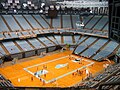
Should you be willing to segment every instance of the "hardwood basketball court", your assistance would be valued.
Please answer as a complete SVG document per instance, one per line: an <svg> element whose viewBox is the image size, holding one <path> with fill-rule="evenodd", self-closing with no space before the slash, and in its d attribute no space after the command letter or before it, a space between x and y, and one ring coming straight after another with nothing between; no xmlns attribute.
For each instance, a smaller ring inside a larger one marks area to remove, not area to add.
<svg viewBox="0 0 120 90"><path fill-rule="evenodd" d="M61 52L54 54L45 56L41 58L36 58L32 60L27 61L25 62L17 63L14 65L0 68L0 73L3 75L12 82L13 85L19 87L69 87L74 85L80 82L86 78L87 77L86 70L90 72L93 76L100 72L104 69L104 64L112 64L115 62L111 61L111 63L107 61L99 62L91 60L78 56L72 55L72 51L68 51L70 50L62 52ZM81 73L83 74L78 74L78 72L77 71L83 72Z"/></svg>

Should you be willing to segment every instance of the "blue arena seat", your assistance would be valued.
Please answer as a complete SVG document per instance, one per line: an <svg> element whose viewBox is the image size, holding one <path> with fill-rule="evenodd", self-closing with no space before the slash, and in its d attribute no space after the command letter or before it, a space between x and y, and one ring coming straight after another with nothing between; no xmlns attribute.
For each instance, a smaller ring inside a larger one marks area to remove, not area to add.
<svg viewBox="0 0 120 90"><path fill-rule="evenodd" d="M98 41L86 50L81 54L81 56L88 57L90 57L94 54L96 54L96 50L97 51L109 40L105 39L99 39Z"/></svg>
<svg viewBox="0 0 120 90"><path fill-rule="evenodd" d="M106 30L108 31L108 28L109 24L107 24L103 29L103 31Z"/></svg>
<svg viewBox="0 0 120 90"><path fill-rule="evenodd" d="M61 45L61 41L62 43L61 39L61 35L54 35L54 36L60 45Z"/></svg>
<svg viewBox="0 0 120 90"><path fill-rule="evenodd" d="M3 48L0 46L0 56L2 56L6 55L6 54Z"/></svg>
<svg viewBox="0 0 120 90"><path fill-rule="evenodd" d="M63 28L72 28L71 23L70 15L62 15L63 24Z"/></svg>
<svg viewBox="0 0 120 90"><path fill-rule="evenodd" d="M108 19L108 16L103 16L101 20L97 23L93 29L100 30L101 30L103 26L107 23Z"/></svg>
<svg viewBox="0 0 120 90"><path fill-rule="evenodd" d="M46 37L53 41L56 45L59 45L58 41L53 37L55 36L48 36Z"/></svg>
<svg viewBox="0 0 120 90"><path fill-rule="evenodd" d="M5 19L8 24L12 30L13 31L17 30L21 30L21 29L17 23L12 16L13 15L2 15Z"/></svg>
<svg viewBox="0 0 120 90"><path fill-rule="evenodd" d="M9 52L11 54L20 53L20 50L18 48L12 41L7 41L9 42L2 42L3 44Z"/></svg>
<svg viewBox="0 0 120 90"><path fill-rule="evenodd" d="M85 49L97 39L98 38L90 37L89 38L80 44L79 47L81 47L79 51L79 53L83 51Z"/></svg>
<svg viewBox="0 0 120 90"><path fill-rule="evenodd" d="M22 35L30 35L29 32L25 31L20 33L24 34Z"/></svg>
<svg viewBox="0 0 120 90"><path fill-rule="evenodd" d="M14 85L13 87L12 83L9 82L6 78L1 75L0 76L0 81L1 79L0 84L1 89L3 87L5 89L9 88L10 87L12 89L14 89ZM8 88L5 88L6 87Z"/></svg>
<svg viewBox="0 0 120 90"><path fill-rule="evenodd" d="M33 15L41 25L45 28L49 28L49 26L45 21L40 15Z"/></svg>
<svg viewBox="0 0 120 90"><path fill-rule="evenodd" d="M22 27L23 27L24 30L31 29L32 29L25 19L24 19L22 15L14 15L14 16Z"/></svg>
<svg viewBox="0 0 120 90"><path fill-rule="evenodd" d="M83 22L85 26L89 20L94 16L92 15L88 16L84 16L83 18Z"/></svg>
<svg viewBox="0 0 120 90"><path fill-rule="evenodd" d="M34 34L40 34L39 30L34 30L34 32L33 30Z"/></svg>
<svg viewBox="0 0 120 90"><path fill-rule="evenodd" d="M23 37L22 32L17 32L17 34L20 38L22 35Z"/></svg>
<svg viewBox="0 0 120 90"><path fill-rule="evenodd" d="M74 29L78 28L76 24L80 22L80 16L78 15L72 15L72 18L73 28L76 28Z"/></svg>
<svg viewBox="0 0 120 90"><path fill-rule="evenodd" d="M38 39L44 43L47 47L54 46L55 46L54 43L49 40L45 37L38 37Z"/></svg>
<svg viewBox="0 0 120 90"><path fill-rule="evenodd" d="M2 19L0 15L0 32L9 31L8 27L6 25Z"/></svg>
<svg viewBox="0 0 120 90"><path fill-rule="evenodd" d="M79 39L78 44L80 43L88 37L89 36L83 36Z"/></svg>
<svg viewBox="0 0 120 90"><path fill-rule="evenodd" d="M59 33L59 30L55 29L54 32L55 33Z"/></svg>
<svg viewBox="0 0 120 90"><path fill-rule="evenodd" d="M63 29L60 29L59 32L62 33L67 31Z"/></svg>
<svg viewBox="0 0 120 90"><path fill-rule="evenodd" d="M5 39L7 39L11 38L10 34L6 33L4 33Z"/></svg>
<svg viewBox="0 0 120 90"><path fill-rule="evenodd" d="M37 49L44 48L46 47L35 38L31 38L33 39L28 39L28 41Z"/></svg>
<svg viewBox="0 0 120 90"><path fill-rule="evenodd" d="M77 44L81 35L74 35L75 43L76 44Z"/></svg>
<svg viewBox="0 0 120 90"><path fill-rule="evenodd" d="M0 32L0 38L2 39L6 37L1 33Z"/></svg>
<svg viewBox="0 0 120 90"><path fill-rule="evenodd" d="M54 28L60 28L61 26L61 18L59 14L56 19L55 17L53 20L53 23L52 24Z"/></svg>
<svg viewBox="0 0 120 90"><path fill-rule="evenodd" d="M24 15L25 17L28 21L33 27L34 28L41 28L41 27L35 20L31 15Z"/></svg>
<svg viewBox="0 0 120 90"><path fill-rule="evenodd" d="M16 43L25 51L29 51L34 49L24 40L16 40Z"/></svg>
<svg viewBox="0 0 120 90"><path fill-rule="evenodd" d="M64 40L64 44L68 44L73 45L73 43L72 36L63 36Z"/></svg>
<svg viewBox="0 0 120 90"><path fill-rule="evenodd" d="M84 27L90 29L91 29L94 24L99 20L100 16L95 16L88 22L90 23L86 23L88 24Z"/></svg>
<svg viewBox="0 0 120 90"><path fill-rule="evenodd" d="M85 48L85 46L84 45L80 46L82 45L78 45L76 49L74 51L75 54L77 54L81 52L78 50L81 50L81 48ZM79 39L78 44L80 43L88 37L89 36L83 36Z"/></svg>
<svg viewBox="0 0 120 90"><path fill-rule="evenodd" d="M42 32L40 33L46 33L44 34L49 33L53 33L55 31L51 30L38 30Z"/></svg>
<svg viewBox="0 0 120 90"><path fill-rule="evenodd" d="M18 36L16 32L10 32L11 37L14 38L18 38Z"/></svg>
<svg viewBox="0 0 120 90"><path fill-rule="evenodd" d="M119 44L113 41L110 41L102 50L95 55L92 59L97 60L101 58L108 57L106 56L110 55Z"/></svg>
<svg viewBox="0 0 120 90"><path fill-rule="evenodd" d="M50 25L52 24L50 24L51 22L51 18L47 17L46 16L41 14L40 16L44 19L44 22L45 20L47 24Z"/></svg>

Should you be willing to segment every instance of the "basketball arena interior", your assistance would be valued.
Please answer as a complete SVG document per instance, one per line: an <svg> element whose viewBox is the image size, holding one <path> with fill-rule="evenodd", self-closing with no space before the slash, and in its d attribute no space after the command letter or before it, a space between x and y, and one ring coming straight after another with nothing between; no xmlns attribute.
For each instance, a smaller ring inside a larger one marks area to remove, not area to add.
<svg viewBox="0 0 120 90"><path fill-rule="evenodd" d="M0 0L0 90L62 90L75 90L73 89L82 90L120 90L120 11L119 13L120 5L120 0L58 0Z"/></svg>

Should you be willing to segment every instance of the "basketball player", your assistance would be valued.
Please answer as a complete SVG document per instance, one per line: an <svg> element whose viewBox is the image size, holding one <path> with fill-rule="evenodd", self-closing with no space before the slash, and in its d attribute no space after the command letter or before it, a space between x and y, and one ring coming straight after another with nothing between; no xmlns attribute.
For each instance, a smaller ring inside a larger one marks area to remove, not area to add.
<svg viewBox="0 0 120 90"><path fill-rule="evenodd" d="M33 77L31 77L31 81L33 81Z"/></svg>

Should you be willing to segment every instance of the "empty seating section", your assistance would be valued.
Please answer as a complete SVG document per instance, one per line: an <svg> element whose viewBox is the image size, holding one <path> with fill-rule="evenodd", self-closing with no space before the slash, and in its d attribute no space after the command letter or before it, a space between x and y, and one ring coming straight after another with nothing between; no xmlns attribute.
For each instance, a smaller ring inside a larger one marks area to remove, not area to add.
<svg viewBox="0 0 120 90"><path fill-rule="evenodd" d="M83 36L79 39L78 44L80 43L87 38L87 36ZM79 47L79 44L76 49L74 51L75 54L78 54L81 47Z"/></svg>
<svg viewBox="0 0 120 90"><path fill-rule="evenodd" d="M23 36L21 32L17 32L17 34L19 37Z"/></svg>
<svg viewBox="0 0 120 90"><path fill-rule="evenodd" d="M13 38L17 38L19 36L15 33L17 32L11 32L9 33L12 39Z"/></svg>
<svg viewBox="0 0 120 90"><path fill-rule="evenodd" d="M95 31L93 32L94 34L103 35L103 32L101 31Z"/></svg>
<svg viewBox="0 0 120 90"><path fill-rule="evenodd" d="M109 80L105 81L111 83L120 81L120 76L112 76ZM116 86L112 85L109 85L107 86L103 86L102 89L110 90L112 88ZM116 88L115 90L117 90Z"/></svg>
<svg viewBox="0 0 120 90"><path fill-rule="evenodd" d="M120 81L120 76L112 76L111 78L106 81L107 82L111 82Z"/></svg>
<svg viewBox="0 0 120 90"><path fill-rule="evenodd" d="M79 50L80 48L79 53L80 53L85 49L97 39L98 38L90 37L88 39L83 42L78 46L80 47Z"/></svg>
<svg viewBox="0 0 120 90"><path fill-rule="evenodd" d="M54 30L49 30L48 32L50 33L54 33Z"/></svg>
<svg viewBox="0 0 120 90"><path fill-rule="evenodd" d="M59 45L58 41L52 36L46 36L51 40L57 45Z"/></svg>
<svg viewBox="0 0 120 90"><path fill-rule="evenodd" d="M52 25L50 24L51 22L51 18L44 16L46 15L42 15L40 16L44 18L43 19L48 23L46 24Z"/></svg>
<svg viewBox="0 0 120 90"><path fill-rule="evenodd" d="M11 38L17 38L21 37L26 36L37 34L52 33L60 33L60 34L64 32L71 32L75 33L80 32L91 33L99 35L108 35L108 33L104 30L108 30L108 24L106 24L108 21L108 16L99 16L95 15L93 18L93 15L88 16L84 16L82 19L85 26L84 28L93 29L91 30L84 29L68 30L63 29L57 30L40 30L36 28L50 28L50 24L51 25L56 28L61 28L61 26L63 26L62 28L72 28L72 24L73 24L73 28L78 28L77 24L81 24L80 17L79 15L72 15L72 19L70 16L71 15L62 15L62 23L61 21L61 17L59 14L57 18L53 19L53 21L49 18L47 18L43 15L14 15L14 17L11 15L3 15L1 16L0 17L0 32L3 32L1 33L0 34L0 38L10 39ZM79 45L74 51L74 53L79 54L82 56L87 57L91 57L92 55L92 59L98 60L102 57L103 58L111 54L118 45L117 43L111 41L106 45L104 47L104 44L109 40L105 39L100 39L92 45L91 44L98 38L91 37L87 38L89 37L86 35L81 36L81 35L67 36L56 35L52 36L40 37L32 39L28 39L29 42L28 42L24 40L15 40L20 47L14 45L16 44L11 41L6 42L2 42L5 47L9 52L11 54L20 53L20 51L22 47L23 51L29 51L34 50L33 47L30 46L31 44L37 49L45 47L44 45L48 46L46 47L52 47L50 46L69 44L71 45L76 44L76 45L79 44ZM7 33L3 31L11 31L8 29L11 29L13 31L17 30L21 30L23 27L24 30L28 30L30 31L25 31L11 32ZM16 19L20 25L20 26L17 24ZM8 26L5 24L7 21ZM73 43L74 41L72 40L75 40L75 43ZM37 30L32 30L32 29L36 29ZM102 48L101 52L100 49L100 48ZM1 50L3 50L1 46ZM100 20L99 21L99 22L96 21ZM20 28L21 26L22 28ZM94 30L95 28L95 32ZM52 24L51 23L52 21ZM102 31L99 31L100 30ZM90 45L92 46L89 46Z"/></svg>
<svg viewBox="0 0 120 90"><path fill-rule="evenodd" d="M70 30L66 29L65 32L70 32Z"/></svg>
<svg viewBox="0 0 120 90"><path fill-rule="evenodd" d="M78 26L76 25L80 24L80 19L79 15L72 15L73 28L78 28Z"/></svg>
<svg viewBox="0 0 120 90"><path fill-rule="evenodd" d="M94 24L95 26L95 24L99 19L101 16L95 16L88 22L90 23L86 23L88 24L83 28L91 29Z"/></svg>
<svg viewBox="0 0 120 90"><path fill-rule="evenodd" d="M60 45L61 45L62 40L61 42L61 36L59 35L54 35L54 36Z"/></svg>
<svg viewBox="0 0 120 90"><path fill-rule="evenodd" d="M7 33L4 33L5 38L8 39L12 37Z"/></svg>
<svg viewBox="0 0 120 90"><path fill-rule="evenodd" d="M98 50L95 48L90 48L88 49L81 54L81 56L88 57L92 56L94 54L96 54L94 53Z"/></svg>
<svg viewBox="0 0 120 90"><path fill-rule="evenodd" d="M16 45L11 41L6 41L8 42L2 42L3 44L9 52L11 54L20 53L20 51Z"/></svg>
<svg viewBox="0 0 120 90"><path fill-rule="evenodd" d="M0 73L0 87L4 87L5 88L3 89L6 90L8 89L6 88L5 87L11 87L11 89L14 89L14 86L9 82L11 81L6 80Z"/></svg>
<svg viewBox="0 0 120 90"><path fill-rule="evenodd" d="M0 38L4 38L4 36L1 32L0 34Z"/></svg>
<svg viewBox="0 0 120 90"><path fill-rule="evenodd" d="M52 24L54 28L60 28L61 26L61 18L59 14L58 17L53 19L53 23Z"/></svg>
<svg viewBox="0 0 120 90"><path fill-rule="evenodd" d="M86 23L94 16L90 15L92 16L85 16L83 17L83 21L84 25L88 24Z"/></svg>
<svg viewBox="0 0 120 90"><path fill-rule="evenodd" d="M41 28L41 27L35 20L31 15L24 15L25 17L28 21L33 27L34 28Z"/></svg>
<svg viewBox="0 0 120 90"><path fill-rule="evenodd" d="M40 30L38 31L42 34L46 33L45 34L49 33L53 33L53 30Z"/></svg>
<svg viewBox="0 0 120 90"><path fill-rule="evenodd" d="M104 72L106 73L99 74L96 78L95 76L94 81L99 81L103 79L107 76L108 76L108 73Z"/></svg>
<svg viewBox="0 0 120 90"><path fill-rule="evenodd" d="M92 59L98 60L102 58L106 57L111 54L114 50L119 44L115 42L111 41L102 49L102 50L95 55Z"/></svg>
<svg viewBox="0 0 120 90"><path fill-rule="evenodd" d="M10 87L8 83L4 82L0 82L0 86L3 87Z"/></svg>
<svg viewBox="0 0 120 90"><path fill-rule="evenodd" d="M86 32L86 30L82 29L77 29L76 32Z"/></svg>
<svg viewBox="0 0 120 90"><path fill-rule="evenodd" d="M29 34L33 35L34 33L32 31L28 31Z"/></svg>
<svg viewBox="0 0 120 90"><path fill-rule="evenodd" d="M37 30L34 30L33 33L35 34L39 34L41 33Z"/></svg>
<svg viewBox="0 0 120 90"><path fill-rule="evenodd" d="M56 30L55 28L54 33L59 33L59 30Z"/></svg>
<svg viewBox="0 0 120 90"><path fill-rule="evenodd" d="M38 37L38 39L44 43L47 47L54 46L55 46L52 42L45 37Z"/></svg>
<svg viewBox="0 0 120 90"><path fill-rule="evenodd" d="M53 30L38 30L43 33L48 33L53 32Z"/></svg>
<svg viewBox="0 0 120 90"><path fill-rule="evenodd" d="M40 24L45 28L49 28L49 26L45 21L40 15L33 15Z"/></svg>
<svg viewBox="0 0 120 90"><path fill-rule="evenodd" d="M20 33L24 34L22 35L30 35L29 32L25 31Z"/></svg>
<svg viewBox="0 0 120 90"><path fill-rule="evenodd" d="M111 83L112 82L113 83L117 81L118 83L120 80L120 76L116 74L119 73L120 69L118 68L120 68L120 64L118 63L119 64L110 65L105 69L103 73L99 74L95 77L94 78L90 78L89 81L83 83L82 81L82 85L84 85L88 87L96 87L97 90L98 88L98 87L102 81L103 84L104 82L107 83ZM114 85L116 84L112 85L106 85L101 87L103 88L98 90L119 90L119 89L115 87L120 85Z"/></svg>
<svg viewBox="0 0 120 90"><path fill-rule="evenodd" d="M72 36L63 36L64 40L64 44L68 44L73 45L73 43Z"/></svg>
<svg viewBox="0 0 120 90"><path fill-rule="evenodd" d="M79 46L75 49L74 53L76 54L80 53L81 48L85 48L85 46Z"/></svg>
<svg viewBox="0 0 120 90"><path fill-rule="evenodd" d="M39 34L49 33L49 31L47 30L37 30L41 33Z"/></svg>
<svg viewBox="0 0 120 90"><path fill-rule="evenodd" d="M6 54L3 48L0 46L0 56L2 56L6 55Z"/></svg>
<svg viewBox="0 0 120 90"><path fill-rule="evenodd" d="M21 29L12 16L13 15L3 15L3 16L8 24L12 30L13 31L17 30L21 30Z"/></svg>
<svg viewBox="0 0 120 90"><path fill-rule="evenodd" d="M101 30L106 23L107 23L108 19L108 17L107 16L103 16L101 20L97 23L93 29L100 30Z"/></svg>
<svg viewBox="0 0 120 90"><path fill-rule="evenodd" d="M34 49L24 40L16 40L16 43L25 51L30 51Z"/></svg>
<svg viewBox="0 0 120 90"><path fill-rule="evenodd" d="M0 15L0 32L9 31L8 27L6 25L2 19Z"/></svg>
<svg viewBox="0 0 120 90"><path fill-rule="evenodd" d="M83 36L79 39L78 44L80 43L88 37L89 36Z"/></svg>
<svg viewBox="0 0 120 90"><path fill-rule="evenodd" d="M28 40L36 49L45 48L45 46L39 42L36 38L31 38L33 39L28 39Z"/></svg>
<svg viewBox="0 0 120 90"><path fill-rule="evenodd" d="M75 43L76 44L77 44L79 39L81 35L74 35Z"/></svg>
<svg viewBox="0 0 120 90"><path fill-rule="evenodd" d="M24 19L22 15L14 15L14 16L17 20L24 30L31 29L32 29L25 19Z"/></svg>
<svg viewBox="0 0 120 90"><path fill-rule="evenodd" d="M102 29L108 31L108 24Z"/></svg>
<svg viewBox="0 0 120 90"><path fill-rule="evenodd" d="M92 30L86 30L85 33L92 33L94 31Z"/></svg>
<svg viewBox="0 0 120 90"><path fill-rule="evenodd" d="M71 23L70 15L62 15L63 27L64 28L72 28Z"/></svg>
<svg viewBox="0 0 120 90"><path fill-rule="evenodd" d="M104 44L109 40L105 39L99 39L99 40L86 50L80 55L86 57L90 57L95 54L96 54L96 50L97 52L103 45L104 47Z"/></svg>
<svg viewBox="0 0 120 90"><path fill-rule="evenodd" d="M61 17L59 14L57 18L53 19L52 24L51 24L51 20L46 18L46 17L42 15L43 16L39 15L12 15L14 16L10 15L3 15L3 17L2 19L2 15L0 18L0 20L1 24L0 22L1 27L0 28L0 32L6 31L11 31L24 29L25 30L29 30L29 31L19 32L20 31L16 32L4 33L3 36L1 32L0 37L1 38L7 39L12 38L16 38L20 36L35 34L52 33L56 33L69 32L78 33L80 32L91 33L99 35L107 36L108 35L107 31L99 31L99 30L103 29L104 30L108 30L108 23L105 27L106 22L108 21L108 17L106 16L94 16L94 18L91 14L91 16L84 16L83 19L83 23L86 24L85 29L86 27L90 28L96 23L96 24L93 29L93 30L80 29L74 30L67 30L63 29L59 30L44 30L42 31L38 29L39 30L34 30L31 29L43 28L47 28L51 27L49 26L50 24L54 27L59 28L61 28L61 23L64 29L65 28L72 28L72 24L73 26L73 28L79 28L79 27L75 25L82 23L80 21L80 16L78 15L72 15L72 19L70 16L71 15L62 15L62 23L61 21ZM8 28L6 24L4 23L7 22L10 27L10 30ZM100 19L98 18L101 18L99 22L97 24L96 22ZM98 31L94 31L94 29L98 30ZM3 19L3 18L5 18L5 20ZM29 32L31 30L33 31ZM17 23L18 21L18 25Z"/></svg>
<svg viewBox="0 0 120 90"><path fill-rule="evenodd" d="M61 33L66 32L66 30L62 29L58 31Z"/></svg>
<svg viewBox="0 0 120 90"><path fill-rule="evenodd" d="M106 72L103 73L99 75L95 78L93 79L96 80L100 81L101 79L102 78L102 79L105 78L106 74L108 77L108 73L109 75L116 72L119 72L119 64L117 64L113 66L109 66L106 71ZM120 79L120 77L115 75L115 76L110 77L107 81L104 82L113 82L118 80L116 79ZM100 77L101 75L102 77Z"/></svg>

